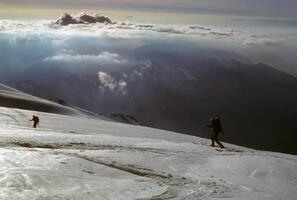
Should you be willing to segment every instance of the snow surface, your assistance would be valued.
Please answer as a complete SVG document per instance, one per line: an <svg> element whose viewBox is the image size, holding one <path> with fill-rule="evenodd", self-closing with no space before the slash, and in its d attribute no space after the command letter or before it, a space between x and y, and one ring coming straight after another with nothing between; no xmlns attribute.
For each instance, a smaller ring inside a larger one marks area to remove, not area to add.
<svg viewBox="0 0 297 200"><path fill-rule="evenodd" d="M136 199L140 200L175 199L197 200L202 199L278 199L294 200L297 196L297 156L270 152L258 151L228 144L226 150L210 147L208 140L167 131L114 122L87 114L67 115L41 112L4 107L0 107L0 199L46 199L123 200ZM41 121L37 129L31 128L30 120L33 114L39 116ZM20 93L3 86L0 92L4 97L8 91L14 92L12 96L16 98ZM34 102L39 100L34 98Z"/></svg>
<svg viewBox="0 0 297 200"><path fill-rule="evenodd" d="M204 139L155 129L112 122L89 117L61 115L1 107L0 112L0 187L0 199L160 199L296 199L297 193L297 156L258 151L227 144L227 149L222 151L208 146L208 141ZM41 118L40 126L36 129L32 129L29 120L34 113Z"/></svg>
<svg viewBox="0 0 297 200"><path fill-rule="evenodd" d="M36 97L25 93L15 89L2 84L0 84L0 104L1 106L10 107L15 107L30 110L36 110L46 112L59 113L77 115L81 115L83 114L76 109L75 109L68 107L63 106L53 102Z"/></svg>

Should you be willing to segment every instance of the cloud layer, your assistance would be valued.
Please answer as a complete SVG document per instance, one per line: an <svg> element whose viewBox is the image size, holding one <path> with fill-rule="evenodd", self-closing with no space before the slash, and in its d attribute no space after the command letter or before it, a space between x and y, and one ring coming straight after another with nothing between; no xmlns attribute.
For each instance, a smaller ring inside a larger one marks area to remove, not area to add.
<svg viewBox="0 0 297 200"><path fill-rule="evenodd" d="M61 62L75 63L77 64L81 63L108 64L117 64L117 65L121 64L125 64L129 61L119 55L114 53L106 52L100 52L102 53L96 55L92 55L86 54L87 55L77 54L72 54L68 52L63 53L62 51L62 53L54 55L55 56L48 57L43 60L46 62L54 61Z"/></svg>
<svg viewBox="0 0 297 200"><path fill-rule="evenodd" d="M102 37L127 38L148 37L180 37L180 36L200 39L219 40L237 42L244 44L255 44L276 45L280 44L287 38L293 38L297 39L296 35L290 33L274 32L269 34L258 31L243 30L236 28L216 27L212 26L194 25L171 25L149 24L144 24L128 22L117 22L109 25L99 24L80 24L65 26L54 25L47 21L23 22L4 20L0 20L0 33L36 34L52 34L68 36L79 36ZM54 41L54 44L59 45L62 41Z"/></svg>

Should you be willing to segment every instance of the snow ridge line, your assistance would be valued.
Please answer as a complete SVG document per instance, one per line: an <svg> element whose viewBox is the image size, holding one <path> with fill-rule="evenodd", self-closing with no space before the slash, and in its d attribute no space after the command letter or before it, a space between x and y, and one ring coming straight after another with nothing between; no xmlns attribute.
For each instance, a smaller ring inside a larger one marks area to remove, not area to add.
<svg viewBox="0 0 297 200"><path fill-rule="evenodd" d="M64 149L85 150L114 150L118 149L131 150L154 153L159 154L166 156L169 156L169 154L165 149L147 148L138 147L132 146L127 146L117 145L105 144L97 145L89 143L79 143L74 142L66 143L39 143L31 141L9 141L2 144L9 145L16 145L21 147L30 148L54 149ZM182 153L177 151L172 153ZM0 145L2 146L1 143L0 141Z"/></svg>
<svg viewBox="0 0 297 200"><path fill-rule="evenodd" d="M170 174L161 173L157 173L150 169L138 167L139 166L134 165L120 164L116 162L112 161L109 162L101 160L90 158L90 157L77 154L69 153L64 153L63 151L63 154L76 157L85 160L102 165L116 169L130 173L138 176L154 178L169 179L174 177Z"/></svg>

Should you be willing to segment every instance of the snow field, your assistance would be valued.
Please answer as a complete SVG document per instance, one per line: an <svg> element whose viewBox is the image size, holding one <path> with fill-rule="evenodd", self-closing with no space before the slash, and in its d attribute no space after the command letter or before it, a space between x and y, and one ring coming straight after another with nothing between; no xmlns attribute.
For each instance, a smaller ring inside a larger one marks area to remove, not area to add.
<svg viewBox="0 0 297 200"><path fill-rule="evenodd" d="M140 200L157 199L245 199L296 199L297 193L297 156L254 150L227 144L227 149L222 151L208 146L209 142L205 139L180 134L166 131L118 123L83 115L71 116L0 107L0 199L116 199L136 199ZM40 127L36 129L31 128L29 121L33 114L38 115L41 120Z"/></svg>

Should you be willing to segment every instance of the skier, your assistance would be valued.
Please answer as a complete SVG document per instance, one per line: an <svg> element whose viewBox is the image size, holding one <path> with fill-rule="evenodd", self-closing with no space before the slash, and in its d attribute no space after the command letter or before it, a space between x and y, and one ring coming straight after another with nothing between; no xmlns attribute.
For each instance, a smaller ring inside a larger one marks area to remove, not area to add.
<svg viewBox="0 0 297 200"><path fill-rule="evenodd" d="M36 128L39 123L39 117L35 116L34 114L32 118L30 121L33 121L33 128Z"/></svg>
<svg viewBox="0 0 297 200"><path fill-rule="evenodd" d="M207 127L212 128L211 140L212 142L211 146L214 146L214 142L215 142L222 148L224 148L223 144L219 142L218 138L219 138L220 133L223 134L224 134L222 126L220 120L219 116L214 116L216 117L211 117L210 119L210 123L208 124L203 124Z"/></svg>

